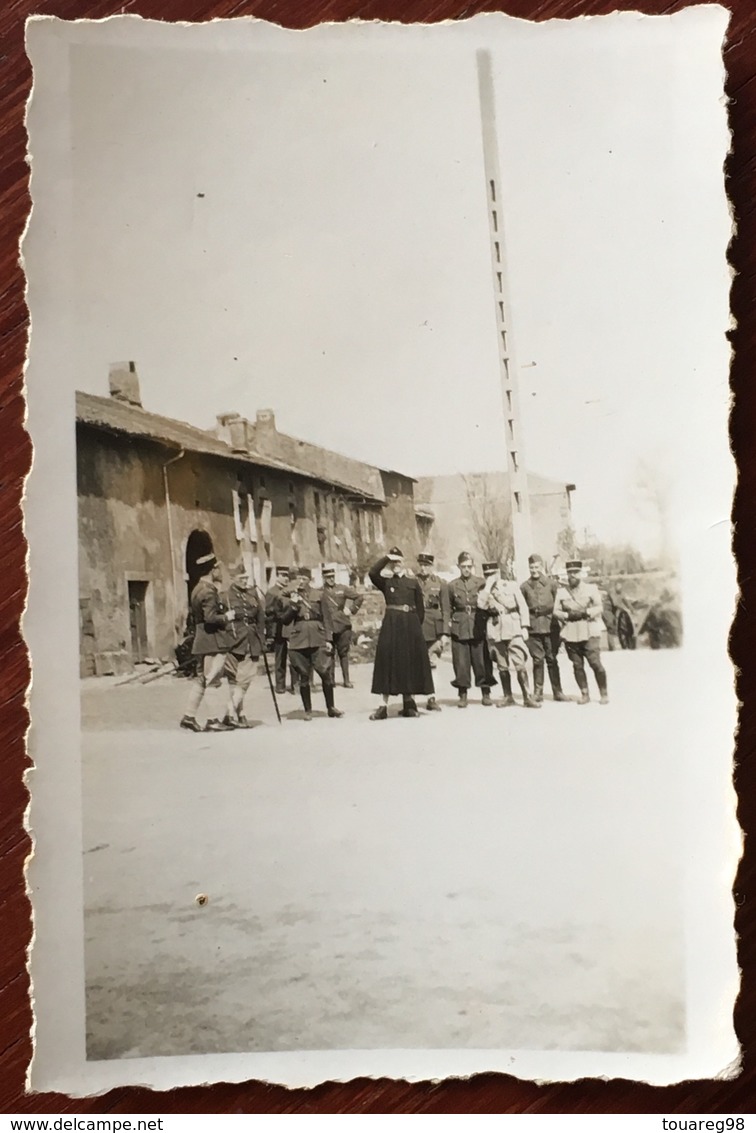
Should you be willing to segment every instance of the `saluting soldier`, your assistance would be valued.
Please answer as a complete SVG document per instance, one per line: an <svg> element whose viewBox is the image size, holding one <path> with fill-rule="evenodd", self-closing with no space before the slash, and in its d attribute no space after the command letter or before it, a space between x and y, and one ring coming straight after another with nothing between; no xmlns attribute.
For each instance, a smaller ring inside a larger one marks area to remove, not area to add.
<svg viewBox="0 0 756 1133"><path fill-rule="evenodd" d="M335 684L336 657L338 656L343 678L343 687L350 689L354 687L350 680L349 665L349 653L352 640L352 625L351 616L359 611L364 601L364 596L353 587L336 582L336 569L334 564L327 564L322 567L323 587L323 594L330 607L334 633L333 640L334 650L332 656L333 683ZM347 601L351 610L347 611Z"/></svg>
<svg viewBox="0 0 756 1133"><path fill-rule="evenodd" d="M572 662L576 681L580 691L579 704L587 704L590 700L585 665L586 660L594 673L599 690L601 704L608 704L606 672L601 661L600 652L601 633L603 629L602 600L597 586L582 579L583 564L581 560L571 560L566 563L567 585L559 587L555 602L555 615L561 626L561 634L569 657Z"/></svg>
<svg viewBox="0 0 756 1133"><path fill-rule="evenodd" d="M473 675L476 685L482 689L482 705L492 706L491 689L495 681L486 639L485 615L477 606L477 595L484 585L484 579L473 573L473 558L468 552L461 552L457 562L460 576L449 583L450 615L450 626L452 645L452 658L455 675L451 685L458 689L458 707L466 709L468 702L468 693Z"/></svg>
<svg viewBox="0 0 756 1133"><path fill-rule="evenodd" d="M202 573L192 592L190 600L192 618L195 628L192 653L199 661L197 675L193 680L186 711L180 722L180 727L194 732L209 731L225 731L226 727L220 720L220 715L208 719L204 730L197 720L197 713L207 689L219 687L222 681L227 654L232 642L228 626L235 620L235 613L227 605L220 592L221 572L220 566L214 554L208 554L196 561Z"/></svg>
<svg viewBox="0 0 756 1133"><path fill-rule="evenodd" d="M333 628L330 605L324 598L322 591L311 587L311 569L303 567L298 570L297 588L283 600L283 623L289 628L288 641L290 663L297 678L304 711L304 720L312 720L311 678L314 671L321 677L328 717L339 718L344 714L335 707L331 656L333 649Z"/></svg>
<svg viewBox="0 0 756 1133"><path fill-rule="evenodd" d="M399 695L403 698L402 717L419 717L414 695L433 696L434 689L428 654L423 635L424 605L420 582L406 571L402 550L394 546L369 571L369 577L374 586L383 593L386 605L383 620L377 641L371 690L382 697L383 702L370 716L371 721L388 719L388 703L390 696Z"/></svg>
<svg viewBox="0 0 756 1133"><path fill-rule="evenodd" d="M246 728L250 726L243 712L243 703L255 673L256 665L265 647L265 597L253 583L249 571L243 561L231 568L231 581L228 592L228 607L236 614L229 628L229 650L226 656L224 671L229 683L229 708L223 722L228 728Z"/></svg>
<svg viewBox="0 0 756 1133"><path fill-rule="evenodd" d="M448 584L432 572L434 556L428 553L420 553L417 557L417 577L422 591L424 604L423 633L432 669L434 665L432 658L435 653L440 656L449 639L450 625L450 605ZM434 694L428 698L426 708L430 711L441 711Z"/></svg>
<svg viewBox="0 0 756 1133"><path fill-rule="evenodd" d="M570 699L563 693L557 656L553 648L552 627L556 597L559 587L558 582L546 574L543 558L537 554L531 554L528 559L529 579L522 583L521 591L529 610L530 626L527 643L533 663L534 701L543 702L544 682L544 669L547 667L554 700L561 702Z"/></svg>
<svg viewBox="0 0 756 1133"><path fill-rule="evenodd" d="M287 633L283 619L285 602L291 587L290 571L288 566L277 566L275 583L267 590L265 604L265 613L272 633L274 648L275 692L281 694L286 692L286 682L288 647ZM292 674L292 693L293 691L293 672Z"/></svg>
<svg viewBox="0 0 756 1133"><path fill-rule="evenodd" d="M485 584L477 597L477 606L487 614L487 633L490 655L498 670L503 692L503 700L496 706L502 708L515 705L511 682L510 667L514 669L523 695L523 706L530 708L540 707L540 702L530 695L527 670L528 652L526 643L529 634L530 616L526 602L515 581L502 577L501 566L493 561L482 565Z"/></svg>

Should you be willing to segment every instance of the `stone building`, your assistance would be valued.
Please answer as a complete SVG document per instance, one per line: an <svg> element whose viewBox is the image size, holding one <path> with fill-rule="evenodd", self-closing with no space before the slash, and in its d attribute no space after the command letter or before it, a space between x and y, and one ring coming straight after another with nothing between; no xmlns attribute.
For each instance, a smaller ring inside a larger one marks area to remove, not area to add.
<svg viewBox="0 0 756 1133"><path fill-rule="evenodd" d="M506 546L511 539L511 513L508 474L504 472L464 474L419 478L415 486L415 507L418 526L425 549L435 553L439 570L446 571L453 569L459 551L468 549L478 559L505 557L496 546ZM548 562L568 550L572 530L571 497L576 485L552 480L533 473L527 473L533 539L532 550L542 554Z"/></svg>
<svg viewBox="0 0 756 1133"><path fill-rule="evenodd" d="M272 411L259 412L254 425L235 414L219 416L216 430L206 431L143 409L134 363L111 366L109 398L77 392L76 405L79 550L80 649L82 675L126 671L146 658L169 658L185 627L189 596L197 578L197 560L212 549L225 564L244 558L263 590L274 576L276 564L317 568L325 560L341 563L343 576L361 576L387 545L399 542L411 556L419 549L412 479L394 471L379 469L278 432Z"/></svg>

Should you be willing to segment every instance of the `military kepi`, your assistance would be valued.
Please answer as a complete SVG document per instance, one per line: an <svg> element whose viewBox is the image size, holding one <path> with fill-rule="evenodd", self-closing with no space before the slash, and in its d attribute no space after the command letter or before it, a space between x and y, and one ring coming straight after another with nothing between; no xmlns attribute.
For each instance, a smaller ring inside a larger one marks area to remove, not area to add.
<svg viewBox="0 0 756 1133"><path fill-rule="evenodd" d="M500 570L500 566L498 562L486 562L482 564L482 571L484 576L493 574Z"/></svg>
<svg viewBox="0 0 756 1133"><path fill-rule="evenodd" d="M426 553L420 553L417 557L418 564L423 565L433 565L434 561L434 555Z"/></svg>
<svg viewBox="0 0 756 1133"><path fill-rule="evenodd" d="M402 550L396 546L393 547L388 550L388 556L397 556L403 558L404 556Z"/></svg>
<svg viewBox="0 0 756 1133"><path fill-rule="evenodd" d="M583 566L583 561L578 559L575 559L566 561L566 570L582 570Z"/></svg>

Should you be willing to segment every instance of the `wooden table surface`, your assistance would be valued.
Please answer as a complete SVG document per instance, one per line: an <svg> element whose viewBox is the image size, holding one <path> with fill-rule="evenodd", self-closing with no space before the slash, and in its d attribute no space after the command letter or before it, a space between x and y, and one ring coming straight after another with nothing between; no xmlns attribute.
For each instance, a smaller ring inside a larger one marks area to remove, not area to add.
<svg viewBox="0 0 756 1133"><path fill-rule="evenodd" d="M30 937L30 911L21 877L30 842L23 830L26 709L23 704L30 671L19 627L26 587L21 507L22 482L30 462L30 443L23 427L22 375L28 326L18 245L29 207L24 111L31 84L30 67L23 50L24 20L31 14L101 18L121 11L159 19L198 20L251 14L292 27L356 18L430 22L497 10L532 19L608 13L616 8L653 14L670 13L688 6L685 2L586 0L505 0L504 4L443 0L258 0L46 0L5 0L0 17L0 421L0 667L0 942L0 1112L57 1113L224 1113L379 1113L636 1112L740 1114L756 1111L756 1027L754 849L747 847L735 887L743 985L736 1011L736 1028L744 1050L743 1074L729 1082L707 1081L657 1088L620 1081L591 1081L542 1087L493 1073L436 1085L364 1080L291 1091L254 1082L158 1093L123 1087L91 1101L46 1094L24 1096L24 1075L30 1056L30 1011L24 953ZM756 446L754 440L756 413L756 284L756 7L753 0L734 0L725 55L733 146L727 166L728 189L738 229L729 254L735 271L731 306L738 327L730 333L733 347L731 432L740 478L734 513L742 599L732 633L732 658L741 671L739 693L743 701L736 769L740 821L746 833L754 832L756 807L753 757L756 626Z"/></svg>

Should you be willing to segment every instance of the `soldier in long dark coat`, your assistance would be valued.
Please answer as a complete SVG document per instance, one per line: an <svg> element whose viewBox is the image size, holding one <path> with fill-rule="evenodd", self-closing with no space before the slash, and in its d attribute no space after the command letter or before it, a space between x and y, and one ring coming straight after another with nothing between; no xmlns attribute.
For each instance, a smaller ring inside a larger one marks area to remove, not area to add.
<svg viewBox="0 0 756 1133"><path fill-rule="evenodd" d="M334 649L332 656L333 681L335 685L335 668L337 656L341 667L344 688L353 688L349 672L349 653L352 640L352 625L351 616L359 612L365 597L352 587L336 582L334 564L323 565L322 571L324 599L330 604L334 635L333 639ZM347 601L351 609L347 610Z"/></svg>
<svg viewBox="0 0 756 1133"><path fill-rule="evenodd" d="M249 724L243 712L243 703L256 670L256 665L265 647L265 597L253 583L246 565L242 562L232 568L227 600L228 606L236 614L228 630L230 640L224 670L229 683L230 694L228 711L223 721L224 726L234 728L248 728Z"/></svg>
<svg viewBox="0 0 756 1133"><path fill-rule="evenodd" d="M423 634L424 605L421 587L417 579L408 575L403 564L403 555L399 547L394 547L369 570L369 577L374 586L383 593L386 603L384 617L377 643L371 692L382 696L383 704L371 715L370 720L385 720L388 715L387 707L390 696L399 695L403 698L402 716L415 717L419 715L414 698L415 694L433 696L434 687L428 654ZM387 566L391 567L390 575L383 574Z"/></svg>
<svg viewBox="0 0 756 1133"><path fill-rule="evenodd" d="M451 620L452 658L455 675L451 685L458 689L458 707L466 709L468 702L468 691L474 678L476 686L481 688L483 706L492 706L491 689L496 682L486 640L486 613L478 608L477 597L484 585L484 579L473 573L473 559L469 553L463 552L457 557L460 576L449 583L449 594L451 609Z"/></svg>
<svg viewBox="0 0 756 1133"><path fill-rule="evenodd" d="M448 584L432 572L434 556L428 553L420 553L417 558L417 577L423 593L424 608L423 633L430 659L435 654L440 655L449 639L450 607ZM435 696L429 696L426 706L428 711L441 711ZM431 668L435 667L431 661Z"/></svg>
<svg viewBox="0 0 756 1133"><path fill-rule="evenodd" d="M231 645L229 627L236 617L234 611L229 609L220 592L221 571L215 555L209 554L198 560L197 565L203 572L192 592L190 601L192 618L195 630L192 652L199 662L197 675L193 681L186 711L180 722L180 727L196 732L227 730L220 720L220 716L209 718L204 730L197 720L197 713L207 689L219 686L222 681L227 654Z"/></svg>
<svg viewBox="0 0 756 1133"><path fill-rule="evenodd" d="M297 588L284 599L283 622L289 627L288 642L290 663L299 681L300 694L304 709L304 720L312 720L311 679L314 671L321 677L328 717L339 718L344 714L335 707L331 656L333 648L333 626L329 604L323 597L322 591L311 588L311 571L307 568L300 568Z"/></svg>

